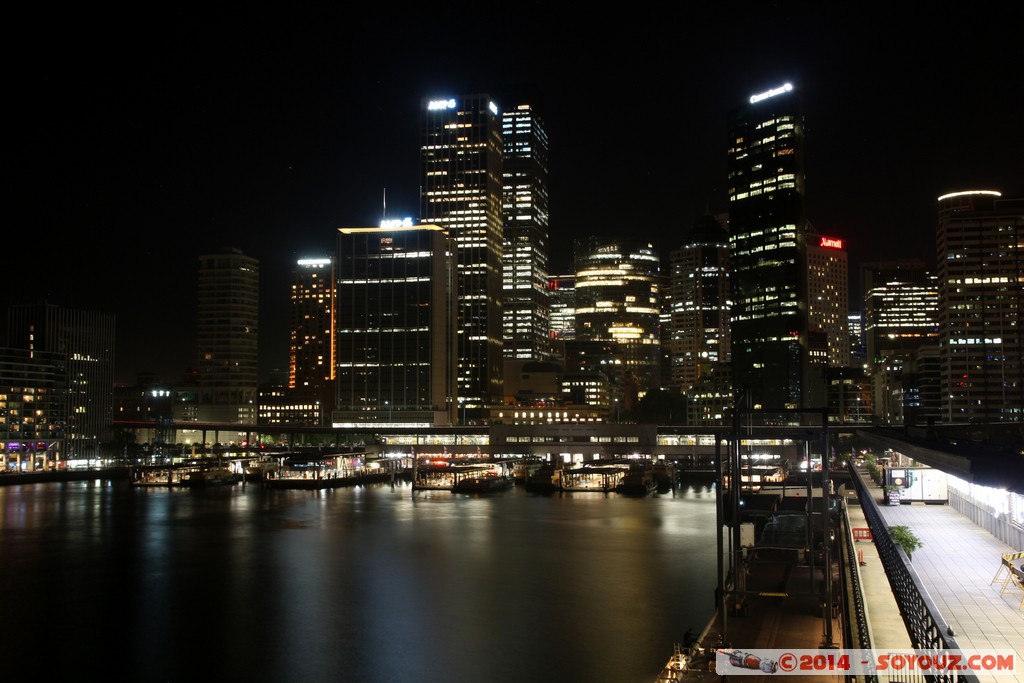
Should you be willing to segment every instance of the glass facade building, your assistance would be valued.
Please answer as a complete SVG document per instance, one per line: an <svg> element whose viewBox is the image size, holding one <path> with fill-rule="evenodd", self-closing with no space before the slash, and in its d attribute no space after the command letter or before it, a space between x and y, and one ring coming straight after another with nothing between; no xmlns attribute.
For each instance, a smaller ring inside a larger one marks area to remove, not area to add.
<svg viewBox="0 0 1024 683"><path fill-rule="evenodd" d="M508 359L541 360L549 357L548 338L549 323L548 260L549 217L548 206L548 138L538 113L529 104L522 104L502 114L504 235L503 240L503 354Z"/></svg>
<svg viewBox="0 0 1024 683"><path fill-rule="evenodd" d="M431 424L453 424L458 395L456 387L455 247L447 232L438 226L421 225L401 228L341 228L338 233L336 259L336 367L337 407L333 423L381 422Z"/></svg>
<svg viewBox="0 0 1024 683"><path fill-rule="evenodd" d="M485 93L422 100L420 218L422 222L443 227L456 243L457 264L458 348L458 384L459 416L470 420L482 418L484 407L501 403L503 393L502 268L503 233L502 192L503 181L501 119L498 108Z"/></svg>
<svg viewBox="0 0 1024 683"><path fill-rule="evenodd" d="M738 393L745 391L751 407L794 409L804 408L809 369L808 350L806 236L804 165L804 122L798 94L789 84L751 97L747 104L733 111L729 120L727 160L732 291L731 330L733 385Z"/></svg>

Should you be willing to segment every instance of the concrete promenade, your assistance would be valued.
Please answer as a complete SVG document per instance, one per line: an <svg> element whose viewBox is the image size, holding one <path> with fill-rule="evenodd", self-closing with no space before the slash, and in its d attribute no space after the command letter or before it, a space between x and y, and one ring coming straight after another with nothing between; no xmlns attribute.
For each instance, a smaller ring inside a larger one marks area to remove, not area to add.
<svg viewBox="0 0 1024 683"><path fill-rule="evenodd" d="M888 527L903 524L922 540L923 546L913 553L912 564L943 620L952 630L959 647L964 650L996 650L1016 653L1018 670L1015 675L978 675L979 680L1024 683L1024 609L1020 606L1024 593L1012 586L1002 592L1002 580L992 582L999 571L1002 555L1023 550L1009 547L950 506L919 503L883 506L883 490L872 483L865 469L860 472ZM869 622L876 648L910 647L907 633L873 543L858 541L857 548L863 550L865 563L860 569L867 601ZM864 516L856 505L848 505L853 526L859 526L853 515Z"/></svg>

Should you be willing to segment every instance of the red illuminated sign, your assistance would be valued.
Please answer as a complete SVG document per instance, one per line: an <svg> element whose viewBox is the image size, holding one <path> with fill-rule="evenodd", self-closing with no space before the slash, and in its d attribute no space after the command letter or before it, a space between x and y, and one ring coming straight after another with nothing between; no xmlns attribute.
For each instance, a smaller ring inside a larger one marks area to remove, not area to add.
<svg viewBox="0 0 1024 683"><path fill-rule="evenodd" d="M819 246L821 247L841 249L843 248L843 240L835 238L826 237L822 236L820 242Z"/></svg>

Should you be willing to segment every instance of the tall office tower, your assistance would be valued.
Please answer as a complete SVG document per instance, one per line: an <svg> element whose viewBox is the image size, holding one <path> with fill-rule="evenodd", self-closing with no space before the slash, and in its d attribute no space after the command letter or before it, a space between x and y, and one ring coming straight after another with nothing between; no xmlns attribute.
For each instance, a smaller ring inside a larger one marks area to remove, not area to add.
<svg viewBox="0 0 1024 683"><path fill-rule="evenodd" d="M917 405L908 411L904 405L904 397L920 396L922 389L915 384L918 380L931 381L925 373L918 371L910 372L910 368L926 367L913 361L919 350L938 341L939 304L938 280L921 260L908 259L861 264L861 283L863 291L864 331L868 371L873 387L873 410L882 423L903 423L908 416L924 415Z"/></svg>
<svg viewBox="0 0 1024 683"><path fill-rule="evenodd" d="M335 371L333 359L334 342L335 288L332 257L299 259L293 271L290 299L290 344L288 386L292 389L301 388L318 388L333 380Z"/></svg>
<svg viewBox="0 0 1024 683"><path fill-rule="evenodd" d="M866 348L865 344L863 314L859 311L849 312L847 317L849 334L849 343L851 362L851 367L860 367L864 365L866 361Z"/></svg>
<svg viewBox="0 0 1024 683"><path fill-rule="evenodd" d="M420 220L445 228L455 241L458 261L456 282L458 309L458 375L459 417L471 420L481 417L486 406L499 404L503 396L502 311L502 140L498 108L485 94L473 94L455 98L422 100Z"/></svg>
<svg viewBox="0 0 1024 683"><path fill-rule="evenodd" d="M922 345L937 342L939 327L939 293L937 277L929 271L922 260L907 259L893 261L864 263L861 268L864 308L864 332L868 365L881 363L896 354L906 355Z"/></svg>
<svg viewBox="0 0 1024 683"><path fill-rule="evenodd" d="M115 344L115 316L110 313L73 309L46 303L11 306L8 318L8 347L35 352L43 352L52 358L58 357L63 366L63 387L66 410L65 423L57 428L64 433L64 452L57 455L62 460L89 460L101 457L101 444L109 440L113 416L113 387ZM34 414L21 415L26 424L37 418Z"/></svg>
<svg viewBox="0 0 1024 683"><path fill-rule="evenodd" d="M456 418L457 327L454 278L456 265L454 243L443 228L431 224L389 228L340 228L337 237L336 270L336 363L337 407L333 421L337 425L377 422L411 425L452 425Z"/></svg>
<svg viewBox="0 0 1024 683"><path fill-rule="evenodd" d="M553 275L548 278L548 285L550 306L549 337L553 342L563 341L575 338L575 273L566 275Z"/></svg>
<svg viewBox="0 0 1024 683"><path fill-rule="evenodd" d="M199 422L255 424L257 416L258 365L259 281L258 259L243 254L239 249L231 248L199 256L197 321L198 377L197 415Z"/></svg>
<svg viewBox="0 0 1024 683"><path fill-rule="evenodd" d="M729 317L730 295L729 264L729 236L713 216L700 217L686 235L681 246L670 253L670 317L669 350L672 386L687 394L700 379L708 377L722 363L729 362L730 350Z"/></svg>
<svg viewBox="0 0 1024 683"><path fill-rule="evenodd" d="M808 347L805 192L804 173L804 125L800 101L792 86L788 84L751 97L748 104L733 111L730 118L727 166L730 228L732 298L731 329L733 383L739 400L754 408L814 408L807 403Z"/></svg>
<svg viewBox="0 0 1024 683"><path fill-rule="evenodd" d="M823 364L829 367L849 367L851 363L849 341L848 315L849 311L849 277L846 253L843 240L819 235L807 235L808 328L826 334L826 354Z"/></svg>
<svg viewBox="0 0 1024 683"><path fill-rule="evenodd" d="M505 358L540 360L549 357L548 338L549 321L548 278L548 139L541 119L530 105L522 104L502 114L503 168L503 212L504 228L503 251L503 352Z"/></svg>
<svg viewBox="0 0 1024 683"><path fill-rule="evenodd" d="M1019 422L1024 420L1024 312L1024 198L1004 199L996 191L964 191L940 196L938 201L937 255L940 298L940 356L943 412L951 422Z"/></svg>
<svg viewBox="0 0 1024 683"><path fill-rule="evenodd" d="M576 342L603 342L612 344L621 360L621 365L616 367L614 358L607 359L605 371L622 392L626 405L649 389L660 387L659 278L660 262L654 247L650 242L592 238L576 245Z"/></svg>

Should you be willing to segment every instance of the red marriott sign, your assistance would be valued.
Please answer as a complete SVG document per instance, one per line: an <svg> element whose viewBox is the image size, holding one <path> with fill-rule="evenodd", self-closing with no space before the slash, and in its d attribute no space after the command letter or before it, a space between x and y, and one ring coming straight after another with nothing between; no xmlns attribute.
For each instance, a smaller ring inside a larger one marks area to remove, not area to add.
<svg viewBox="0 0 1024 683"><path fill-rule="evenodd" d="M843 249L843 241L842 239L826 237L822 236L820 240L819 246L828 248Z"/></svg>

